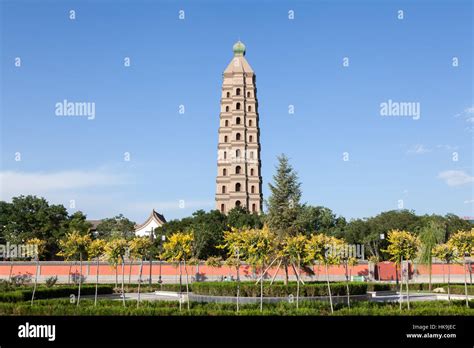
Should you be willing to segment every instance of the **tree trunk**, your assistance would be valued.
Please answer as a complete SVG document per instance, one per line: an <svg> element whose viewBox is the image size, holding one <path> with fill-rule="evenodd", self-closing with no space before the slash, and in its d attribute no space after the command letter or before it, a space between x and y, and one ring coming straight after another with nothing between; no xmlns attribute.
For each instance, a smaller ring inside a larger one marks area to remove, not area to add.
<svg viewBox="0 0 474 348"><path fill-rule="evenodd" d="M450 266L449 262L447 263L448 269L448 302L451 303L450 292Z"/></svg>
<svg viewBox="0 0 474 348"><path fill-rule="evenodd" d="M236 309L238 313L239 311L239 306L240 288L240 277L239 272L240 266L240 262L239 260L239 265L237 265L237 292L236 305Z"/></svg>
<svg viewBox="0 0 474 348"><path fill-rule="evenodd" d="M262 273L260 285L260 310L262 313L263 309L263 283L264 271L265 267L263 263L262 264Z"/></svg>
<svg viewBox="0 0 474 348"><path fill-rule="evenodd" d="M118 284L118 264L116 264L115 267L115 288L117 288Z"/></svg>
<svg viewBox="0 0 474 348"><path fill-rule="evenodd" d="M124 285L124 271L125 261L123 255L122 258L122 280L121 289L123 305L124 307L126 306L125 303Z"/></svg>
<svg viewBox="0 0 474 348"><path fill-rule="evenodd" d="M289 281L288 266L287 262L285 260L284 264L285 276L284 284L287 286Z"/></svg>
<svg viewBox="0 0 474 348"><path fill-rule="evenodd" d="M182 284L182 276L181 261L179 261L179 294L179 309L181 312L182 308L182 290L181 292Z"/></svg>
<svg viewBox="0 0 474 348"><path fill-rule="evenodd" d="M140 289L142 280L142 276L143 262L144 258L142 257L140 265L140 268L138 282L138 293L137 308L139 307L140 301Z"/></svg>
<svg viewBox="0 0 474 348"><path fill-rule="evenodd" d="M299 278L300 278L299 274L300 266L300 260L298 257L298 266L297 271L298 271L297 288L297 295L296 308L299 309L299 299L300 283Z"/></svg>
<svg viewBox="0 0 474 348"><path fill-rule="evenodd" d="M430 252L428 267L429 265L429 292L433 291L432 290L432 259L431 254Z"/></svg>
<svg viewBox="0 0 474 348"><path fill-rule="evenodd" d="M39 261L39 256L37 256L36 262L35 279L34 286L32 294L31 303L31 307L33 304L34 298L37 286L38 271Z"/></svg>
<svg viewBox="0 0 474 348"><path fill-rule="evenodd" d="M325 267L326 273L326 277L328 289L329 298L330 302L331 313L334 313L332 298L331 290L330 286L329 277L328 269L328 265L326 262Z"/></svg>
<svg viewBox="0 0 474 348"><path fill-rule="evenodd" d="M98 305L97 304L98 291L99 275L99 270L100 266L99 264L100 260L98 256L97 258L96 276L96 280L95 295L94 306Z"/></svg>
<svg viewBox="0 0 474 348"><path fill-rule="evenodd" d="M466 266L466 259L465 255L463 259L464 263L463 265L464 275L464 281L465 293L466 307L469 308L469 303L468 292L467 283Z"/></svg>
<svg viewBox="0 0 474 348"><path fill-rule="evenodd" d="M153 263L153 259L150 253L149 268L149 285L151 288L152 284L152 271Z"/></svg>
<svg viewBox="0 0 474 348"><path fill-rule="evenodd" d="M186 285L187 301L187 307L188 311L190 310L189 293L189 288L188 273L186 265L186 261L184 258L184 267L186 275Z"/></svg>
<svg viewBox="0 0 474 348"><path fill-rule="evenodd" d="M80 302L81 287L82 283L82 252L79 253L80 259L80 267L79 278L78 295L77 302L77 306L79 306Z"/></svg>
<svg viewBox="0 0 474 348"><path fill-rule="evenodd" d="M346 285L347 301L348 307L350 310L350 294L349 283L348 266L348 261L344 262L345 267Z"/></svg>
<svg viewBox="0 0 474 348"><path fill-rule="evenodd" d="M12 259L9 261L11 262L10 267L8 282L10 282L12 277L14 264L14 260Z"/></svg>
<svg viewBox="0 0 474 348"><path fill-rule="evenodd" d="M406 282L406 288L407 302L407 306L408 310L410 310L410 306L409 289L409 283L410 269L410 265L408 259L407 261L407 265Z"/></svg>
<svg viewBox="0 0 474 348"><path fill-rule="evenodd" d="M400 272L401 280L399 284L399 305L400 303L399 309L402 310L403 294L403 265L403 259L404 258L400 257ZM397 275L397 284L398 282L398 273Z"/></svg>
<svg viewBox="0 0 474 348"><path fill-rule="evenodd" d="M131 277L133 264L133 260L130 260L129 263L129 272L128 283L130 287L131 284Z"/></svg>
<svg viewBox="0 0 474 348"><path fill-rule="evenodd" d="M68 285L70 285L71 278L71 274L72 264L69 260L68 263L69 261L69 265L68 280Z"/></svg>

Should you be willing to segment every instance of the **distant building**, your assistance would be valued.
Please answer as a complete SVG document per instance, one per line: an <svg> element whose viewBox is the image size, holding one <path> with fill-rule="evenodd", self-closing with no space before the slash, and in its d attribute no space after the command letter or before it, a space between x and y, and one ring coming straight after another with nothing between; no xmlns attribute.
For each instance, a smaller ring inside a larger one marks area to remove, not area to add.
<svg viewBox="0 0 474 348"><path fill-rule="evenodd" d="M159 227L166 223L166 220L163 215L160 214L153 209L152 212L148 218L145 222L139 225L135 225L135 234L138 236L149 236L151 231L158 227Z"/></svg>
<svg viewBox="0 0 474 348"><path fill-rule="evenodd" d="M216 209L226 213L233 208L239 206L245 207L251 212L260 213L262 209L262 184L260 154L260 139L258 105L256 94L256 84L254 72L245 58L245 45L239 41L233 47L234 57L225 70L223 76L218 147L218 155L216 187Z"/></svg>

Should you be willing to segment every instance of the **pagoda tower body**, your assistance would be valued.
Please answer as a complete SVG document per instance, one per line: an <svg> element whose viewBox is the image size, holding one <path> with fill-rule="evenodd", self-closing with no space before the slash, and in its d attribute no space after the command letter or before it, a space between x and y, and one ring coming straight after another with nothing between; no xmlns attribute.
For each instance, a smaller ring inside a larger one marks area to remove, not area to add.
<svg viewBox="0 0 474 348"><path fill-rule="evenodd" d="M256 94L256 75L245 58L245 45L239 41L233 47L234 57L225 70L223 76L218 147L218 158L216 186L216 209L227 214L233 207L240 206L246 208L251 212L260 213L262 209L262 185L260 151L260 139L258 105Z"/></svg>

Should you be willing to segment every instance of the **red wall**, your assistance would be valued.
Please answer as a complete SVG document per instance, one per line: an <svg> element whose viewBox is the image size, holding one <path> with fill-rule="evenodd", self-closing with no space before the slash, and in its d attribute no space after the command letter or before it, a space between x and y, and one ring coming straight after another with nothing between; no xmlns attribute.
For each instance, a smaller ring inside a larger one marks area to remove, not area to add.
<svg viewBox="0 0 474 348"><path fill-rule="evenodd" d="M46 276L59 275L66 276L70 273L80 272L79 264L60 262L40 262L40 271L39 275ZM236 275L235 269L225 266L218 268L200 265L199 272L202 276L215 276ZM381 280L396 280L395 265L391 262L380 262L374 272L380 275ZM13 275L27 273L34 274L36 267L34 263L30 262L15 262L13 268ZM358 265L350 268L351 275L368 275L368 267L367 263L362 263ZM161 269L161 275L176 275L177 270L175 265L163 263ZM84 263L82 273L91 276L96 275L97 267L95 263ZM438 275L447 274L447 265L443 264L433 264L432 269L432 275ZM111 266L101 262L99 275L115 275L116 270ZM0 262L0 275L7 276L10 274L11 262ZM329 275L344 275L345 271L344 266L329 266ZM459 274L463 274L463 265L451 264L450 271L452 275ZM428 267L424 265L417 265L414 270L419 275L428 275ZM248 266L242 266L240 269L241 276L252 276L252 269ZM325 276L325 268L322 266L314 266L313 268L315 275ZM152 269L154 275L160 275L160 270L159 263L155 262ZM140 264L134 264L131 269L133 275L139 275ZM149 275L149 263L145 262L143 266L143 276ZM188 274L194 275L196 271L196 266L187 266ZM126 264L124 268L125 274L129 274L130 270L130 265ZM276 266L267 271L272 276L275 274ZM284 270L282 266L278 272L279 277L284 275ZM122 269L121 264L116 271L120 274ZM289 274L294 276L294 272L290 266Z"/></svg>

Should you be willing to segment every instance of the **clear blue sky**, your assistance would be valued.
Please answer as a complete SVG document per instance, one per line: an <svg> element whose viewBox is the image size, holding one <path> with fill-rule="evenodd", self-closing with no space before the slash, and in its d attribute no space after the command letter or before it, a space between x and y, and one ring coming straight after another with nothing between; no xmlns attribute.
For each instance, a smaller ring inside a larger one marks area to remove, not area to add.
<svg viewBox="0 0 474 348"><path fill-rule="evenodd" d="M274 173L277 154L287 153L302 182L303 201L316 205L323 205L348 218L365 217L396 208L403 199L403 207L421 213L452 213L473 217L473 54L473 12L472 1L239 1L2 1L1 6L1 200L20 194L36 194L69 207L70 201L90 218L102 218L122 213L138 222L144 221L153 207L170 219L186 216L200 208L208 210L214 207L217 137L222 72L232 57L232 46L239 38L247 45L247 59L256 72L260 115L264 198L269 196L268 184ZM55 116L55 104L64 100L96 103L96 118ZM380 116L380 104L388 100L420 103L421 118ZM124 57L131 57L131 67L123 67ZM69 10L76 10L76 20L69 20ZM397 19L397 10L404 10L404 20ZM288 10L294 10L295 20L288 20ZM452 57L458 57L459 67L452 67ZM349 57L349 67L343 68L343 57ZM295 106L295 115L287 113L290 104ZM15 57L21 57L21 67L15 67ZM180 9L185 11L185 20L178 19ZM185 105L185 114L177 112L180 104ZM124 161L124 152L130 152L130 161ZM349 153L349 161L343 161L343 152ZM458 153L458 161L453 161L453 151ZM22 161L14 160L18 151Z"/></svg>

